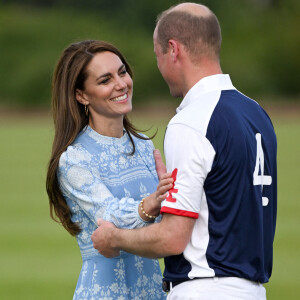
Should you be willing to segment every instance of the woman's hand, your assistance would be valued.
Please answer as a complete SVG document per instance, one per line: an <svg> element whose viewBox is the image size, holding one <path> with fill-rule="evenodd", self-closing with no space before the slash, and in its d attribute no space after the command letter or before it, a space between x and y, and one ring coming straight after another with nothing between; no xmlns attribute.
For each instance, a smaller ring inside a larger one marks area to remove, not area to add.
<svg viewBox="0 0 300 300"><path fill-rule="evenodd" d="M165 165L162 159L160 151L158 149L154 149L153 153L155 161L156 169L157 174L159 179L159 181L166 172L167 174L167 170Z"/></svg>
<svg viewBox="0 0 300 300"><path fill-rule="evenodd" d="M146 215L155 217L159 215L160 210L161 206L161 202L167 197L168 190L172 188L173 180L170 173L166 173L166 168L164 164L159 150L155 148L154 152L154 156L156 165L156 170L158 175L159 181L156 192L143 199L142 206L139 207L139 213L142 218L146 221L152 220L154 219L146 216Z"/></svg>

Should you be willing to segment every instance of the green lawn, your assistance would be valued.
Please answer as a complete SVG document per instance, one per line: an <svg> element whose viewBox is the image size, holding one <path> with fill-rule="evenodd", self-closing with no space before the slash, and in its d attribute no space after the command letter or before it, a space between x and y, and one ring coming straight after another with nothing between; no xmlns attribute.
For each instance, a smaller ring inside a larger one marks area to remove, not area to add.
<svg viewBox="0 0 300 300"><path fill-rule="evenodd" d="M51 122L46 118L35 118L31 120L23 117L0 118L0 135L1 139L0 156L0 185L1 189L0 214L0 299L9 300L20 299L24 300L47 299L63 300L72 298L73 293L81 265L80 253L75 240L63 229L50 219L47 197L45 191L45 176L48 158L50 154L51 142L53 134ZM300 120L296 118L275 118L274 123L278 139L278 166L279 198L277 230L274 247L274 265L273 274L270 283L266 284L268 299L298 299L300 292L299 278L300 261L299 257L300 241L300 223L299 219L300 203L300 191L299 176L300 160L299 156L300 144L299 136L300 130ZM158 125L158 133L154 141L155 145L161 149L165 126L168 119L152 122ZM144 129L151 124L150 115L137 121Z"/></svg>

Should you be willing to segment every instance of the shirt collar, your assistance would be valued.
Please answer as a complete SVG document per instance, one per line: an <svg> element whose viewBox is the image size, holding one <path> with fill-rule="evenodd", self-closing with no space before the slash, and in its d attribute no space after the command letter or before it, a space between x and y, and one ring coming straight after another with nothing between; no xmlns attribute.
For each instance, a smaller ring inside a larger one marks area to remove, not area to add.
<svg viewBox="0 0 300 300"><path fill-rule="evenodd" d="M216 74L218 75L213 75L206 77L203 78L194 85L188 92L183 99L180 105L176 110L177 113L183 109L192 102L198 99L204 94L214 91L219 90L226 90L235 89L235 88L232 84L230 77L228 74Z"/></svg>

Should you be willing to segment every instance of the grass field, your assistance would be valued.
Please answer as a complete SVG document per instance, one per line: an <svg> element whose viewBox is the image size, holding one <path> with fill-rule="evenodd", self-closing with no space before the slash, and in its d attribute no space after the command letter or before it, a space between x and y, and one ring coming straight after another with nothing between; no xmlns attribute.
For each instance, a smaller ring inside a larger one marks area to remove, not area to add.
<svg viewBox="0 0 300 300"><path fill-rule="evenodd" d="M39 117L29 118L19 114L6 116L0 114L0 135L1 139L0 156L0 198L0 299L7 300L21 299L26 300L45 300L49 299L58 300L71 299L81 266L81 257L75 240L62 228L51 220L49 216L48 200L45 191L45 177L47 161L49 157L53 133L51 121L46 117ZM277 228L274 247L274 264L273 275L270 282L266 285L268 298L274 300L289 299L298 299L300 292L299 277L300 261L300 221L299 217L300 205L300 187L299 180L300 158L299 154L300 146L300 114L279 115L275 112L273 118L278 140L278 191L279 195ZM162 117L156 113L148 113L142 118L136 118L136 124L140 124L144 129L152 123L158 126L158 133L154 141L155 145L161 149L165 126L169 117Z"/></svg>

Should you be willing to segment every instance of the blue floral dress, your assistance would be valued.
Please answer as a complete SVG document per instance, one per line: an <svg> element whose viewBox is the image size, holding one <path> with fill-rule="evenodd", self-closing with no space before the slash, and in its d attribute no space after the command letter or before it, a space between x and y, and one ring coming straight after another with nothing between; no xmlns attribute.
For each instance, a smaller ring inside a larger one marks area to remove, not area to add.
<svg viewBox="0 0 300 300"><path fill-rule="evenodd" d="M139 217L138 208L140 200L155 191L158 183L153 154L153 143L133 137L136 148L134 155L129 155L132 150L132 145L126 132L121 138L102 136L87 126L78 136L72 145L61 155L57 174L61 190L73 214L72 221L79 223L82 230L76 237L81 253L83 262L73 299L92 300L96 299L111 300L140 299L150 300L166 299L166 294L161 290L162 277L158 261L137 256L121 251L120 256L110 259L103 257L93 247L91 236L93 232L97 227L97 219L101 218L114 223L117 227L130 229L142 227L150 224Z"/></svg>

